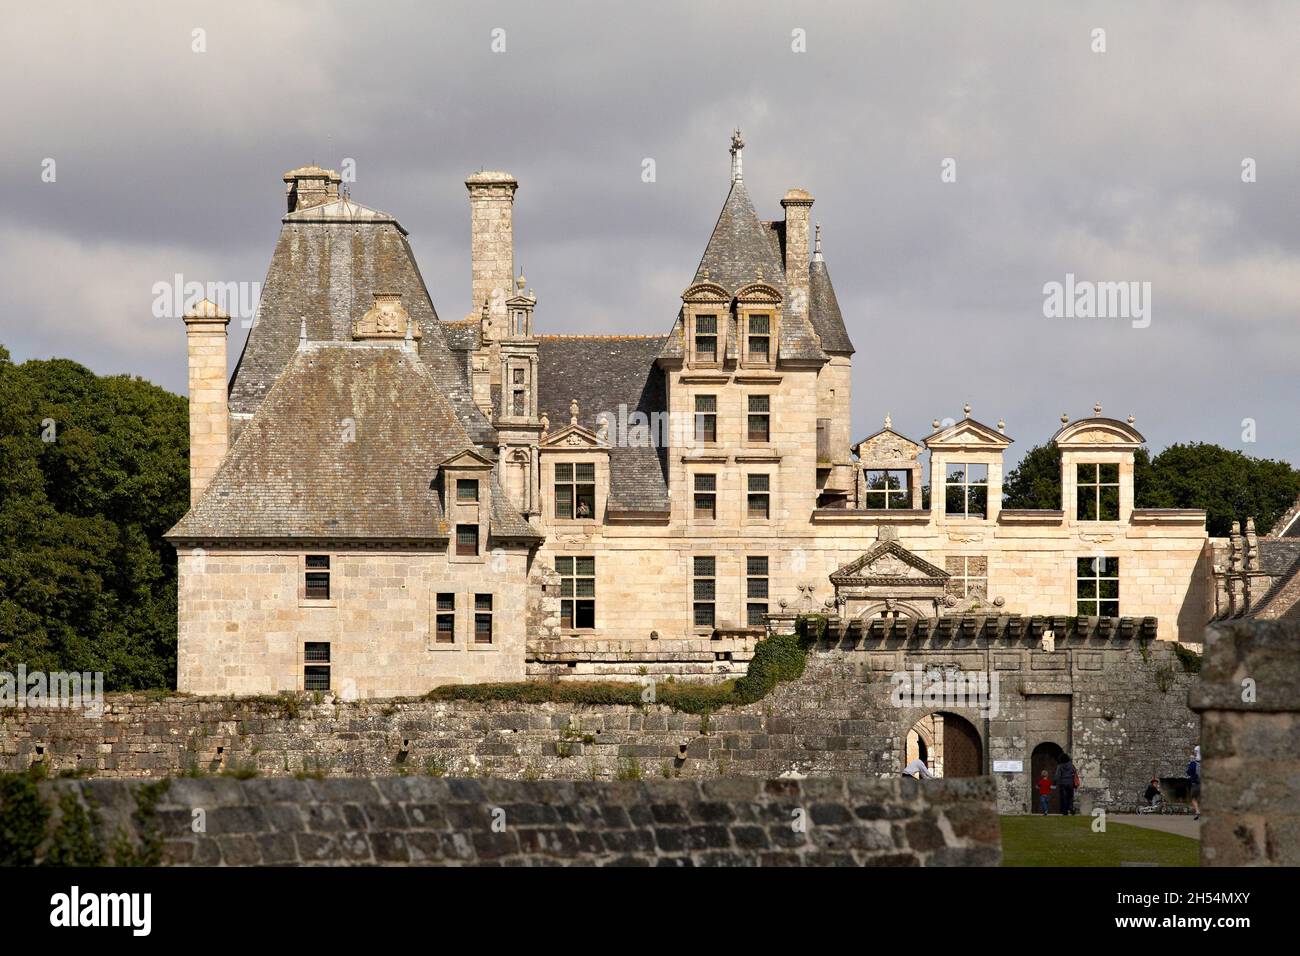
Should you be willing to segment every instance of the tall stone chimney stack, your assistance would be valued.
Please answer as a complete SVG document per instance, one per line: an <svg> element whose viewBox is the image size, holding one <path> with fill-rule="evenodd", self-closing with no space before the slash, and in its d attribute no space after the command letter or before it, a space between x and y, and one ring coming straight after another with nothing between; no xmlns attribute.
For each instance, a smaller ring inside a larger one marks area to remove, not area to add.
<svg viewBox="0 0 1300 956"><path fill-rule="evenodd" d="M197 502L223 460L227 451L229 423L227 401L227 328L230 316L217 305L205 299L187 312L183 318L187 334L190 438L190 469L191 505Z"/></svg>
<svg viewBox="0 0 1300 956"><path fill-rule="evenodd" d="M338 200L341 178L336 171L313 165L309 165L286 172L282 178L286 185L287 203L287 211L291 213L321 205Z"/></svg>
<svg viewBox="0 0 1300 956"><path fill-rule="evenodd" d="M788 191L780 203L785 211L785 283L788 306L793 313L805 316L809 314L810 283L809 274L809 233L810 211L814 201L813 195L804 190L795 188Z"/></svg>
<svg viewBox="0 0 1300 956"><path fill-rule="evenodd" d="M468 320L478 320L485 301L489 304L489 313L494 329L491 338L498 339L505 333L506 302L513 294L514 261L513 248L513 200L518 185L516 179L508 173L497 171L483 171L472 175L465 182L470 194L471 225L472 295Z"/></svg>

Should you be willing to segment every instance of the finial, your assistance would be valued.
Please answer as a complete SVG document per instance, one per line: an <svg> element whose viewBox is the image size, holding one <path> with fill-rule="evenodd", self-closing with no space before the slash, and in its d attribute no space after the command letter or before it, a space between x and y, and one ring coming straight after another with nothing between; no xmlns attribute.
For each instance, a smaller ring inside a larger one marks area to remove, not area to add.
<svg viewBox="0 0 1300 956"><path fill-rule="evenodd" d="M710 280L710 271L707 267L703 268L701 273L702 277L702 280L706 282Z"/></svg>
<svg viewBox="0 0 1300 956"><path fill-rule="evenodd" d="M932 420L932 428L937 431L939 429L941 424L940 419L936 418Z"/></svg>
<svg viewBox="0 0 1300 956"><path fill-rule="evenodd" d="M742 158L742 152L744 145L739 128L737 127L732 137L730 151L732 158L732 183L743 182Z"/></svg>
<svg viewBox="0 0 1300 956"><path fill-rule="evenodd" d="M1131 425L1135 422L1135 416L1131 413L1127 418L1127 422Z"/></svg>
<svg viewBox="0 0 1300 956"><path fill-rule="evenodd" d="M997 423L997 428L1000 433L1005 433L1005 421L1000 419Z"/></svg>
<svg viewBox="0 0 1300 956"><path fill-rule="evenodd" d="M1067 413L1061 413L1060 420L1063 425L1068 424L1070 420Z"/></svg>
<svg viewBox="0 0 1300 956"><path fill-rule="evenodd" d="M821 228L820 223L815 225L814 244L814 261L823 261L821 239Z"/></svg>
<svg viewBox="0 0 1300 956"><path fill-rule="evenodd" d="M1247 534L1256 534L1255 520L1253 516L1251 516L1246 519L1246 530Z"/></svg>
<svg viewBox="0 0 1300 956"><path fill-rule="evenodd" d="M757 281L762 282L763 280L763 271L761 266L758 266L755 271Z"/></svg>
<svg viewBox="0 0 1300 956"><path fill-rule="evenodd" d="M523 293L525 286L525 277L521 266L519 275L516 281L516 287L519 294Z"/></svg>
<svg viewBox="0 0 1300 956"><path fill-rule="evenodd" d="M300 345L304 345L307 341L307 330L305 316L300 316Z"/></svg>
<svg viewBox="0 0 1300 956"><path fill-rule="evenodd" d="M884 428L888 429L892 428L892 419L890 414L886 413L884 420Z"/></svg>
<svg viewBox="0 0 1300 956"><path fill-rule="evenodd" d="M543 413L540 419L542 437L545 437L548 433L550 424L548 415Z"/></svg>
<svg viewBox="0 0 1300 956"><path fill-rule="evenodd" d="M963 407L963 411L966 418L969 418L971 413L972 408L970 404L966 403Z"/></svg>
<svg viewBox="0 0 1300 956"><path fill-rule="evenodd" d="M578 425L579 405L576 398L571 400L569 408L571 418L570 425Z"/></svg>
<svg viewBox="0 0 1300 956"><path fill-rule="evenodd" d="M1093 407L1094 415L1096 416L1100 416L1102 411L1102 406L1100 402L1096 402Z"/></svg>
<svg viewBox="0 0 1300 956"><path fill-rule="evenodd" d="M603 415L598 419L597 432L597 437L601 442L606 441L608 436L609 422L607 417Z"/></svg>

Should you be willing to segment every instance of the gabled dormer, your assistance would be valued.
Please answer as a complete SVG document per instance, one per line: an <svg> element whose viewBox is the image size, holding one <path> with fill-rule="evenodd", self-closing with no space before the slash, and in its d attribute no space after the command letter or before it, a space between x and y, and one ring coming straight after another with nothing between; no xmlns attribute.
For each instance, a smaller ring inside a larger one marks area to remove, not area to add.
<svg viewBox="0 0 1300 956"><path fill-rule="evenodd" d="M1003 421L995 429L970 418L971 406L965 405L963 418L945 426L937 419L931 424L936 430L922 442L930 452L931 516L937 525L995 522L1001 509L1003 477L1003 453L1013 440L1005 435Z"/></svg>
<svg viewBox="0 0 1300 956"><path fill-rule="evenodd" d="M441 462L439 466L444 510L450 527L449 554L451 560L458 562L481 562L487 550L487 538L492 507L491 496L491 475L494 467L493 462L472 449L466 449Z"/></svg>
<svg viewBox="0 0 1300 956"><path fill-rule="evenodd" d="M726 333L729 326L731 296L723 286L709 280L706 269L702 281L695 282L682 293L682 320L684 332L684 363L687 368L700 369L719 368L726 351Z"/></svg>
<svg viewBox="0 0 1300 956"><path fill-rule="evenodd" d="M756 271L756 280L740 288L736 293L737 367L743 369L773 369L776 363L782 303L781 293L775 286L763 281L762 269Z"/></svg>
<svg viewBox="0 0 1300 956"><path fill-rule="evenodd" d="M540 448L542 487L542 516L545 523L559 530L568 529L580 530L603 522L607 507L610 483L610 444L608 438L609 423L602 418L595 433L578 424L579 409L575 400L570 406L570 423L557 431L543 433Z"/></svg>
<svg viewBox="0 0 1300 956"><path fill-rule="evenodd" d="M924 446L894 431L890 417L886 416L883 428L857 443L853 450L856 457L856 500L858 508L874 510L920 510L922 506L922 470L919 458Z"/></svg>
<svg viewBox="0 0 1300 956"><path fill-rule="evenodd" d="M1127 422L1101 417L1101 405L1096 404L1093 417L1071 423L1066 415L1061 415L1062 427L1051 440L1061 451L1062 481L1062 505L1067 523L1085 528L1128 523L1132 517L1134 506L1134 454L1146 439L1133 427L1131 415Z"/></svg>

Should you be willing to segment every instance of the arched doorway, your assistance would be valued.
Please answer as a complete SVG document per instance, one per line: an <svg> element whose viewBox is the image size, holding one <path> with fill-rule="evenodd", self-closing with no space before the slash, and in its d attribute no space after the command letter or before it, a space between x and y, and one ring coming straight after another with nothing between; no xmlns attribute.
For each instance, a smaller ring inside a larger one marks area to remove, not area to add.
<svg viewBox="0 0 1300 956"><path fill-rule="evenodd" d="M1041 813L1038 786L1042 771L1046 770L1050 781L1055 783L1055 773L1064 748L1051 741L1039 743L1031 752L1030 797L1030 812ZM1058 791L1052 789L1049 799L1048 812L1052 814L1058 813L1060 808Z"/></svg>
<svg viewBox="0 0 1300 956"><path fill-rule="evenodd" d="M926 760L931 772L937 777L963 777L980 776L984 772L981 736L975 726L968 720L956 714L945 712L937 712L923 717L910 728L904 739L904 765L919 756Z"/></svg>

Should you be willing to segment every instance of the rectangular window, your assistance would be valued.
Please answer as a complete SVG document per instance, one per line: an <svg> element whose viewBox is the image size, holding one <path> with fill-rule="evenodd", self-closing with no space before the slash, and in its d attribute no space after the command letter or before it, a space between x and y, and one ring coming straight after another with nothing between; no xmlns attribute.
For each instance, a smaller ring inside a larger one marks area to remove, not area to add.
<svg viewBox="0 0 1300 956"><path fill-rule="evenodd" d="M1077 519L1083 521L1119 521L1119 467L1117 463L1088 463L1077 465Z"/></svg>
<svg viewBox="0 0 1300 956"><path fill-rule="evenodd" d="M555 558L555 568L561 579L561 627L568 629L595 629L595 557L582 557L560 556Z"/></svg>
<svg viewBox="0 0 1300 956"><path fill-rule="evenodd" d="M752 442L765 443L770 441L770 395L749 395L748 400L748 440Z"/></svg>
<svg viewBox="0 0 1300 956"><path fill-rule="evenodd" d="M911 470L864 469L865 489L865 499L864 506L869 509L906 509L911 507Z"/></svg>
<svg viewBox="0 0 1300 956"><path fill-rule="evenodd" d="M751 314L748 318L748 362L758 364L770 364L770 344L771 316L766 314Z"/></svg>
<svg viewBox="0 0 1300 956"><path fill-rule="evenodd" d="M477 502L479 499L479 482L475 479L458 479L456 483L456 497L458 502Z"/></svg>
<svg viewBox="0 0 1300 956"><path fill-rule="evenodd" d="M456 530L456 554L462 556L473 556L479 554L479 526L474 524L459 524Z"/></svg>
<svg viewBox="0 0 1300 956"><path fill-rule="evenodd" d="M329 600L330 596L330 557L326 555L305 555L305 597L311 599Z"/></svg>
<svg viewBox="0 0 1300 956"><path fill-rule="evenodd" d="M595 517L595 464L591 462L586 463L556 463L555 468L555 502L557 519L582 519Z"/></svg>
<svg viewBox="0 0 1300 956"><path fill-rule="evenodd" d="M305 642L304 647L304 689L310 691L328 691L330 687L330 644L326 642Z"/></svg>
<svg viewBox="0 0 1300 956"><path fill-rule="evenodd" d="M1119 559L1095 556L1077 558L1077 610L1079 616L1119 617Z"/></svg>
<svg viewBox="0 0 1300 956"><path fill-rule="evenodd" d="M697 443L715 443L717 439L717 404L715 395L696 395L695 400L695 438Z"/></svg>
<svg viewBox="0 0 1300 956"><path fill-rule="evenodd" d="M715 626L716 595L716 569L715 558L711 556L695 556L693 560L692 596L693 600L693 622L695 627L704 628L711 628Z"/></svg>
<svg viewBox="0 0 1300 956"><path fill-rule="evenodd" d="M512 409L511 414L516 417L523 417L526 415L525 404L525 391L516 388L512 393Z"/></svg>
<svg viewBox="0 0 1300 956"><path fill-rule="evenodd" d="M713 363L717 361L717 352L718 340L716 315L700 315L695 317L695 356L697 362L708 363Z"/></svg>
<svg viewBox="0 0 1300 956"><path fill-rule="evenodd" d="M950 576L945 587L945 593L959 600L977 599L983 601L987 596L987 556L948 556L945 560L945 569Z"/></svg>
<svg viewBox="0 0 1300 956"><path fill-rule="evenodd" d="M491 644L493 640L493 596L489 594L475 594L474 641L479 644Z"/></svg>
<svg viewBox="0 0 1300 956"><path fill-rule="evenodd" d="M988 489L987 484L987 464L966 463L952 462L947 465L945 511L947 515L959 517L984 518L987 514Z"/></svg>
<svg viewBox="0 0 1300 956"><path fill-rule="evenodd" d="M451 593L437 593L436 599L435 642L441 644L452 644L455 640L455 595Z"/></svg>
<svg viewBox="0 0 1300 956"><path fill-rule="evenodd" d="M747 625L751 627L761 627L765 625L768 611L769 583L769 571L768 556L747 556L746 561L746 611Z"/></svg>
<svg viewBox="0 0 1300 956"><path fill-rule="evenodd" d="M747 476L747 514L750 519L767 520L770 516L770 475L764 474L751 474Z"/></svg>
<svg viewBox="0 0 1300 956"><path fill-rule="evenodd" d="M711 520L716 519L716 474L695 474L694 479L694 518L699 519Z"/></svg>

